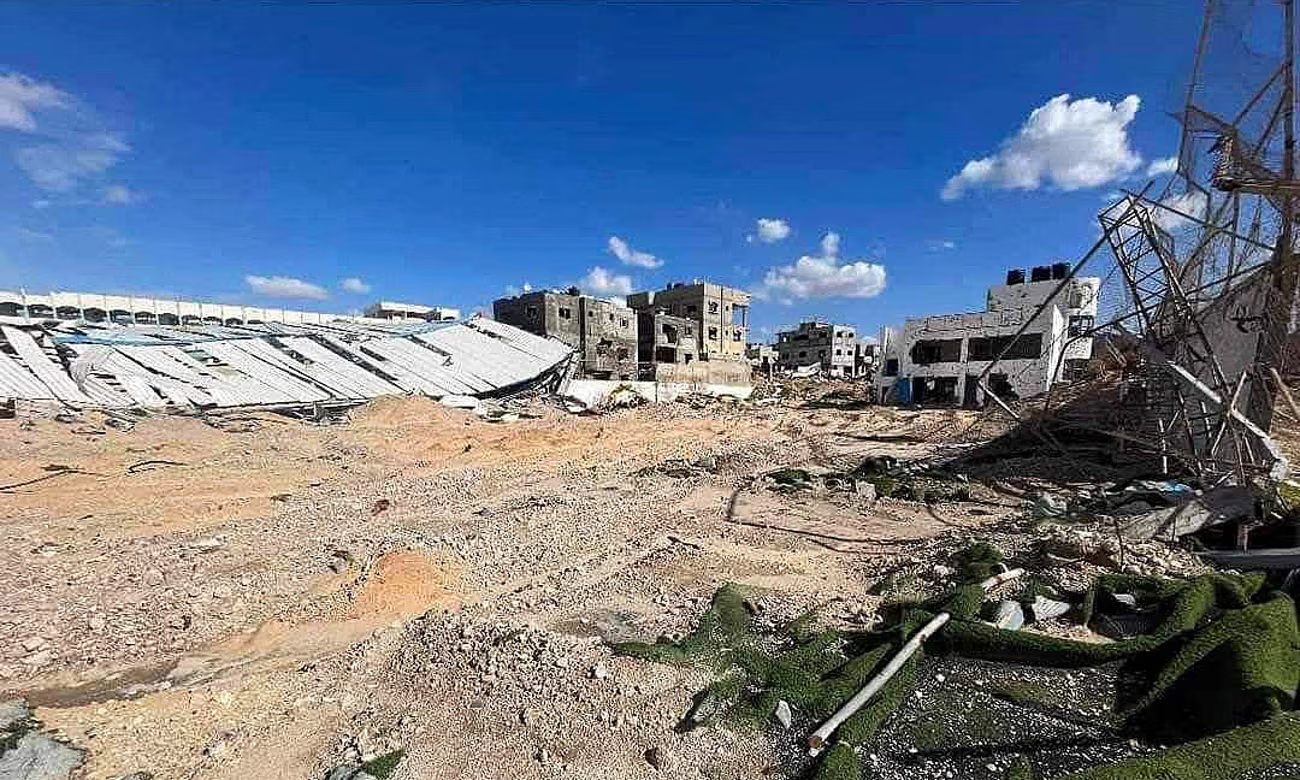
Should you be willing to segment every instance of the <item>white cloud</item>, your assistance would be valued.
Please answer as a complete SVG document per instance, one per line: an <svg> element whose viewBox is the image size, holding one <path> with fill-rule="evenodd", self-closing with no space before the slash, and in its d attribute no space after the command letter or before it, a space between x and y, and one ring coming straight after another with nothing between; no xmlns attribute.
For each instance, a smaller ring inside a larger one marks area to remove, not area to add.
<svg viewBox="0 0 1300 780"><path fill-rule="evenodd" d="M774 218L758 218L756 224L756 233L746 237L749 242L757 241L769 244L778 242L788 237L792 231L789 225L785 220Z"/></svg>
<svg viewBox="0 0 1300 780"><path fill-rule="evenodd" d="M350 293L361 294L369 293L371 290L371 286L361 279L357 277L349 277L341 280L340 284L340 288L345 291Z"/></svg>
<svg viewBox="0 0 1300 780"><path fill-rule="evenodd" d="M329 296L329 292L323 287L296 278L280 276L267 277L255 275L245 275L245 281L251 290L261 295L278 298L326 300Z"/></svg>
<svg viewBox="0 0 1300 780"><path fill-rule="evenodd" d="M9 73L0 76L0 128L12 129L25 132L34 132L38 129L35 114L41 110L67 108L74 104L71 96L49 84L37 81L21 74Z"/></svg>
<svg viewBox="0 0 1300 780"><path fill-rule="evenodd" d="M110 185L104 189L102 199L104 204L115 205L129 205L140 201L141 197L139 193L123 185Z"/></svg>
<svg viewBox="0 0 1300 780"><path fill-rule="evenodd" d="M0 129L14 130L34 136L33 142L12 152L15 162L39 189L54 193L68 193L100 178L131 150L121 134L109 131L97 115L72 95L53 86L21 74L0 74ZM120 184L103 189L99 197L79 199L80 203L98 202L119 205L138 200L138 195Z"/></svg>
<svg viewBox="0 0 1300 780"><path fill-rule="evenodd" d="M884 290L886 283L885 266L862 260L839 262L840 238L839 233L829 232L821 240L821 256L802 256L792 265L774 267L768 270L756 295L762 299L775 299L786 305L791 305L795 299L806 299L839 297L863 299L874 297Z"/></svg>
<svg viewBox="0 0 1300 780"><path fill-rule="evenodd" d="M1197 219L1205 219L1208 205L1208 197L1203 193L1193 190L1187 192L1166 197L1161 203ZM1152 219L1158 226L1168 232L1177 231L1197 223L1166 209L1151 206Z"/></svg>
<svg viewBox="0 0 1300 780"><path fill-rule="evenodd" d="M932 251L943 251L955 249L957 245L954 241L948 240L932 240L927 243L928 248Z"/></svg>
<svg viewBox="0 0 1300 780"><path fill-rule="evenodd" d="M32 229L21 226L14 226L12 231L25 241L43 243L51 243L55 241L55 236L51 233Z"/></svg>
<svg viewBox="0 0 1300 780"><path fill-rule="evenodd" d="M825 258L838 258L841 238L839 234L829 230L823 237L820 243L821 251Z"/></svg>
<svg viewBox="0 0 1300 780"><path fill-rule="evenodd" d="M948 180L940 195L945 202L958 199L971 189L980 188L1036 190L1045 183L1052 188L1068 191L1101 186L1124 178L1139 168L1142 158L1130 148L1127 127L1134 118L1140 105L1140 97L1132 94L1115 104L1090 97L1071 101L1069 94L1061 94L1033 110L1016 135L1006 140L996 154L967 162L960 172Z"/></svg>
<svg viewBox="0 0 1300 780"><path fill-rule="evenodd" d="M528 293L532 291L533 287L528 282L524 282L521 286L511 285L507 285L504 289L505 294L509 296L517 296L523 293Z"/></svg>
<svg viewBox="0 0 1300 780"><path fill-rule="evenodd" d="M605 268L597 266L590 269L587 275L579 282L578 287L586 293L601 297L612 296L624 296L632 292L633 284L631 276L616 274Z"/></svg>
<svg viewBox="0 0 1300 780"><path fill-rule="evenodd" d="M622 239L616 236L611 236L608 240L607 247L609 252L619 259L623 264L650 269L657 268L663 265L663 261L651 254L634 250Z"/></svg>
<svg viewBox="0 0 1300 780"><path fill-rule="evenodd" d="M1146 169L1146 176L1153 177L1176 172L1178 165L1178 156L1153 160Z"/></svg>
<svg viewBox="0 0 1300 780"><path fill-rule="evenodd" d="M116 133L92 133L71 138L64 142L43 144L18 149L14 154L15 161L38 188L50 192L68 192L113 167L130 148Z"/></svg>

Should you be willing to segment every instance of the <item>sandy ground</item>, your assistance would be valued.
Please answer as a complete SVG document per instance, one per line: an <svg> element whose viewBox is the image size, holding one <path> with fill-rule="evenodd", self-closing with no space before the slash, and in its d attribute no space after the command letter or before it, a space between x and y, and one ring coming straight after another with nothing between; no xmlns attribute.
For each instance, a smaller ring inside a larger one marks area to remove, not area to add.
<svg viewBox="0 0 1300 780"><path fill-rule="evenodd" d="M850 468L868 454L921 457L975 424L969 413L790 408L784 405L656 405L599 417L574 417L538 404L535 418L497 425L419 398L382 400L353 411L349 423L321 426L259 413L216 427L200 419L149 418L121 431L89 416L73 423L31 417L0 423L0 511L9 543L1 549L0 694L28 696L44 725L88 752L85 776L104 779L144 770L159 778L320 778L334 765L401 747L408 752L393 777L764 777L776 762L763 738L721 727L680 735L672 729L703 680L696 672L612 657L604 639L668 635L688 628L720 582L735 581L765 589L762 608L793 615L814 604L841 604L848 614L900 555L896 543L979 527L1013 511L996 500L934 507L887 499L871 505L836 495L790 498L752 485L752 476L783 465Z"/></svg>

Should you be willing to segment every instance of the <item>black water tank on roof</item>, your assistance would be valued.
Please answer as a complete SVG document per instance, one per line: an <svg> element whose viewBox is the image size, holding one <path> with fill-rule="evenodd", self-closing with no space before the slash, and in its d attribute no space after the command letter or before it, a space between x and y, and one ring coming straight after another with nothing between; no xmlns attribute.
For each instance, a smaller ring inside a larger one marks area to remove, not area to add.
<svg viewBox="0 0 1300 780"><path fill-rule="evenodd" d="M1059 262L1051 265L1052 279L1064 279L1068 276L1070 268L1069 264L1064 262Z"/></svg>
<svg viewBox="0 0 1300 780"><path fill-rule="evenodd" d="M1011 269L1007 271L1006 282L1007 285L1014 285L1023 284L1025 280L1025 271L1022 269Z"/></svg>
<svg viewBox="0 0 1300 780"><path fill-rule="evenodd" d="M1052 270L1050 266L1036 266L1031 269L1030 282L1036 282L1047 281L1051 279Z"/></svg>

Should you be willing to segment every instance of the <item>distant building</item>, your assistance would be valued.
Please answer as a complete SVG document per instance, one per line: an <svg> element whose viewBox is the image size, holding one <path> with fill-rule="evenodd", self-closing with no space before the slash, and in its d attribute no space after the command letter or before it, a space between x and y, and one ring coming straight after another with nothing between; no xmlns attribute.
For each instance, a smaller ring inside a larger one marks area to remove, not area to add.
<svg viewBox="0 0 1300 780"><path fill-rule="evenodd" d="M875 375L881 353L879 343L863 342L860 337L856 345L854 375L858 377L870 377Z"/></svg>
<svg viewBox="0 0 1300 780"><path fill-rule="evenodd" d="M699 358L703 360L724 359L736 361L744 361L748 332L748 315L751 297L746 291L707 282L696 282L690 284L674 283L662 290L638 292L627 296L627 305L638 312L662 313L695 321L699 326Z"/></svg>
<svg viewBox="0 0 1300 780"><path fill-rule="evenodd" d="M774 346L761 343L752 343L747 346L746 357L753 368L765 374L775 367L777 359L777 353Z"/></svg>
<svg viewBox="0 0 1300 780"><path fill-rule="evenodd" d="M583 295L575 287L567 291L535 291L495 300L493 306L494 319L538 335L555 338L579 350L580 370L585 377L632 379L637 378L638 331L636 314L630 309L610 301Z"/></svg>
<svg viewBox="0 0 1300 780"><path fill-rule="evenodd" d="M435 322L448 322L460 320L460 311L457 309L387 301L380 301L366 307L363 314L369 318L393 320L404 320L408 319L423 320Z"/></svg>
<svg viewBox="0 0 1300 780"><path fill-rule="evenodd" d="M987 379L988 388L1002 398L1023 398L1044 394L1054 382L1071 379L1080 374L1092 356L1092 340L1089 335L1097 315L1101 280L1092 276L1071 279L1051 304L1035 315L1038 309L1068 276L1068 264L1032 268L1028 282L1022 269L1010 270L1006 284L989 287L985 311L908 319L901 332L885 329L881 339L881 367L875 382L881 400L946 405L983 406L986 396L977 381L984 370L1001 357ZM1026 331L1018 338L1014 337L1023 326Z"/></svg>
<svg viewBox="0 0 1300 780"><path fill-rule="evenodd" d="M852 326L838 325L819 320L800 323L794 330L778 332L775 347L777 354L777 368L784 370L794 370L814 365L820 365L823 371L832 376L852 377L857 375L858 352L858 341L856 331Z"/></svg>

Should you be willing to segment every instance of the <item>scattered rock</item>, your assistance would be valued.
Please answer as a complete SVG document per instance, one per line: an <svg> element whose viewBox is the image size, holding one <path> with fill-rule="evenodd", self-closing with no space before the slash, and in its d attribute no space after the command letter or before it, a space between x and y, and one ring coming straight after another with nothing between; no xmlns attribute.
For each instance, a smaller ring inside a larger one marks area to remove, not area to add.
<svg viewBox="0 0 1300 780"><path fill-rule="evenodd" d="M381 498L374 503L371 509L371 516L377 515L389 509L391 505L390 500L386 498Z"/></svg>
<svg viewBox="0 0 1300 780"><path fill-rule="evenodd" d="M24 734L13 748L0 755L0 778L7 780L67 780L73 771L83 763L84 752L35 731Z"/></svg>
<svg viewBox="0 0 1300 780"><path fill-rule="evenodd" d="M789 703L784 700L778 700L773 713L774 718L779 722L784 729L789 729L792 722L792 712Z"/></svg>
<svg viewBox="0 0 1300 780"><path fill-rule="evenodd" d="M1033 516L1040 519L1047 518L1062 517L1068 512L1068 503L1063 497L1043 492L1035 494L1033 501Z"/></svg>
<svg viewBox="0 0 1300 780"><path fill-rule="evenodd" d="M1052 619L1063 615L1070 611L1071 607L1069 603L1047 598L1037 594L1031 609L1034 620L1039 621Z"/></svg>
<svg viewBox="0 0 1300 780"><path fill-rule="evenodd" d="M13 699L0 702L0 731L11 731L22 725L31 718L32 713L30 708L23 699Z"/></svg>
<svg viewBox="0 0 1300 780"><path fill-rule="evenodd" d="M595 679L602 680L608 677L609 672L608 671L604 664L596 664L591 671L591 676Z"/></svg>
<svg viewBox="0 0 1300 780"><path fill-rule="evenodd" d="M657 771L662 771L664 764L664 758L663 751L657 745L646 750L644 754L645 759L648 764Z"/></svg>

